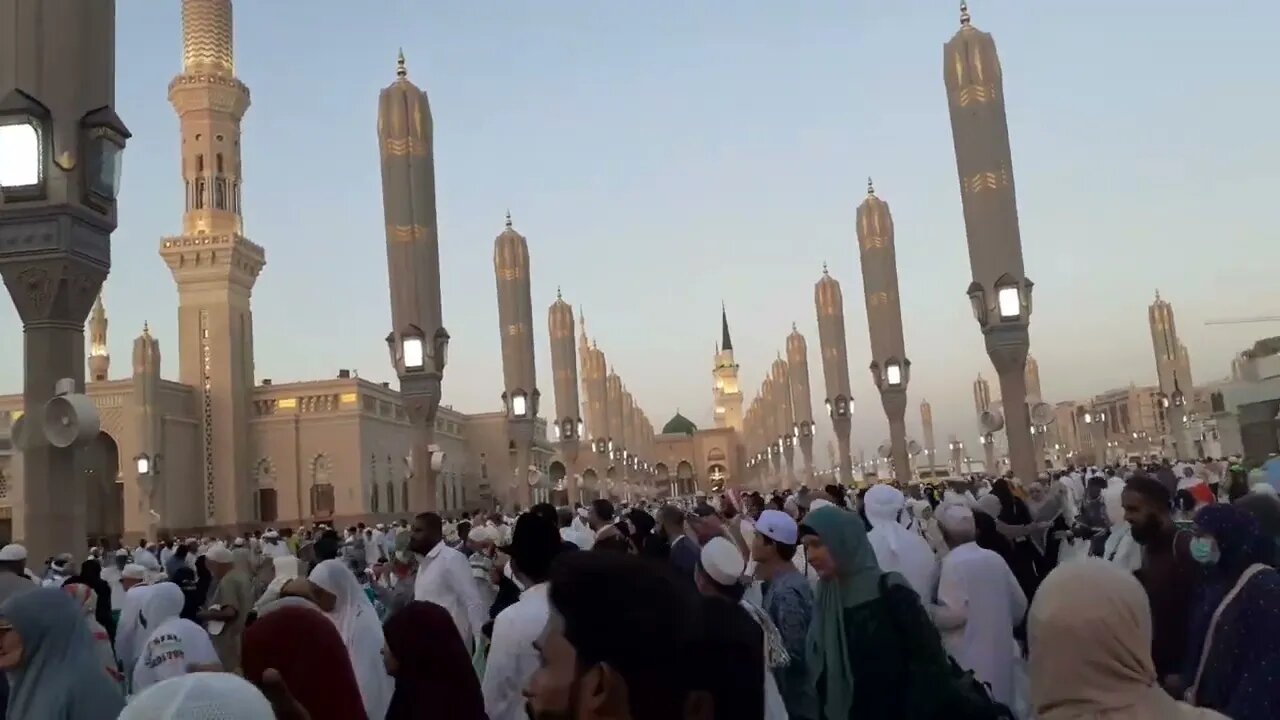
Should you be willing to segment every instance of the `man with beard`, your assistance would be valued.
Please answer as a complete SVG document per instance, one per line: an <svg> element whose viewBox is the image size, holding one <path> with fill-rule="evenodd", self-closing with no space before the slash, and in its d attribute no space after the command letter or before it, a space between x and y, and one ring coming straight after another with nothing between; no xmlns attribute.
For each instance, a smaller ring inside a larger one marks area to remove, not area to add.
<svg viewBox="0 0 1280 720"><path fill-rule="evenodd" d="M1199 576L1197 564L1192 557L1189 548L1193 533L1177 530L1173 520L1170 494L1163 483L1151 477L1139 475L1127 481L1122 496L1125 519L1130 526L1133 540L1143 547L1142 565L1135 573L1148 594L1152 616L1152 656L1160 682L1173 693L1180 693L1182 682L1178 674L1183 666L1191 601Z"/></svg>

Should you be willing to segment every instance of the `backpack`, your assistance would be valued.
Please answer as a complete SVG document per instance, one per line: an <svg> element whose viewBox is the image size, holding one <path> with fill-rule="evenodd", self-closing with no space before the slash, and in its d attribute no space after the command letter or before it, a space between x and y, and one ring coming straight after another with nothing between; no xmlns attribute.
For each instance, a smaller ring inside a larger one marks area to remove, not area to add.
<svg viewBox="0 0 1280 720"><path fill-rule="evenodd" d="M989 685L978 680L972 671L962 668L941 646L941 637L935 630L931 635L947 659L946 684L936 690L943 696L943 716L950 720L1016 720L1016 716L1010 708L994 699ZM890 603L890 620L897 634L904 635L903 627L894 603ZM887 597L889 586L887 573L883 573L879 580L881 597Z"/></svg>

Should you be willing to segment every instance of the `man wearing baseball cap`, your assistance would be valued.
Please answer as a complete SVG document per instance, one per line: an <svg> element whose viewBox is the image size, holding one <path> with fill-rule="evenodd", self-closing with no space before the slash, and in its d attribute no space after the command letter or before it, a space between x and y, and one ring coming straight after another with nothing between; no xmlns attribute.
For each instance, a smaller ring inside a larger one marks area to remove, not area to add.
<svg viewBox="0 0 1280 720"><path fill-rule="evenodd" d="M790 663L774 670L776 682L789 716L793 720L818 720L818 704L813 685L807 678L806 648L805 643L814 603L811 585L793 564L798 542L798 528L796 522L785 512L770 509L762 512L756 522L751 554L756 564L755 576L764 582L763 608L780 632L784 646L790 657Z"/></svg>

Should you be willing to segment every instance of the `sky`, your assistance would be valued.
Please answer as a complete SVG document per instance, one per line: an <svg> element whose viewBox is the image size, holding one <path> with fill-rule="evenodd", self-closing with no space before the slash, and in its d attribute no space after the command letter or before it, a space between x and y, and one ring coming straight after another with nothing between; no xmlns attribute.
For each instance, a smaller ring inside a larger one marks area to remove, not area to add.
<svg viewBox="0 0 1280 720"><path fill-rule="evenodd" d="M403 47L411 79L428 92L434 116L444 318L452 339L443 402L467 412L500 410L501 368L491 249L507 209L529 242L538 374L546 414L554 411L545 311L560 288L658 429L678 409L700 425L710 424L712 356L725 303L748 404L794 322L808 340L814 412L821 417L823 392L813 293L824 261L843 286L851 379L857 404L853 446L872 453L888 431L868 370L869 352L853 221L869 175L894 214L907 353L912 362L908 432L919 439L918 402L931 401L939 447L949 435L975 439L971 384L978 372L995 379L964 292L970 278L942 70L941 46L959 26L953 2L711 0L695 3L379 0L358 13L338 0L239 1L235 8L237 74L253 91L243 136L245 230L268 254L254 292L256 376L280 382L331 377L347 367L372 380L393 380L384 340L390 324L376 124L377 93L394 79L396 50ZM1198 381L1225 376L1232 354L1277 331L1267 324L1205 326L1211 318L1277 314L1280 154L1272 45L1280 2L1239 0L1226 6L1183 0L972 1L973 24L994 34L1002 61L1026 270L1036 284L1031 336L1047 401L1071 400L1156 377L1146 310L1157 288L1172 305ZM105 289L114 377L127 376L131 343L146 320L161 343L166 378L177 375L177 292L157 249L162 237L180 232L182 204L177 122L165 92L181 65L180 3L118 0L116 108L134 134L127 149L112 272ZM0 305L0 393L21 391L21 325L9 302ZM817 460L825 466L829 424L820 417Z"/></svg>

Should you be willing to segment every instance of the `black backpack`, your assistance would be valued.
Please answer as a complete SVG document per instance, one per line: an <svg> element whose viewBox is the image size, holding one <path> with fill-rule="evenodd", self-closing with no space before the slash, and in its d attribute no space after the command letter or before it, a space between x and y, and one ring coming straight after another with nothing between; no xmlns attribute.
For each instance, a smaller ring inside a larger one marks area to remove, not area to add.
<svg viewBox="0 0 1280 720"><path fill-rule="evenodd" d="M944 698L941 704L944 709L942 716L950 720L1017 720L1012 710L992 697L990 685L977 679L974 673L961 667L943 648L940 636L935 629L932 636L941 654L945 656L949 665L946 684L937 690ZM889 613L892 625L899 635L905 634L895 604L891 603ZM883 573L879 580L881 597L888 597L888 573Z"/></svg>

